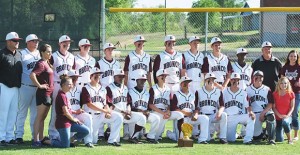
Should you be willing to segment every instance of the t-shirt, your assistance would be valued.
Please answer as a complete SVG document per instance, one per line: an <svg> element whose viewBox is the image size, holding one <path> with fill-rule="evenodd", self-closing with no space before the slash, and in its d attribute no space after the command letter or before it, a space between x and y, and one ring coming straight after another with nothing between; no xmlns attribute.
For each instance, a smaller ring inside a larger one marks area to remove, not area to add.
<svg viewBox="0 0 300 155"><path fill-rule="evenodd" d="M280 74L288 78L290 82L294 93L300 93L300 87L296 87L295 84L295 83L299 81L300 75L300 68L298 64L292 66L288 64L286 65L284 65L280 72Z"/></svg>
<svg viewBox="0 0 300 155"><path fill-rule="evenodd" d="M69 102L68 101L66 94L61 90L60 89L57 95L55 103L56 117L55 126L57 129L62 128L69 128L71 125L71 120L69 119L65 116L62 108L64 107L62 106L67 106L68 109L71 115L71 106Z"/></svg>
<svg viewBox="0 0 300 155"><path fill-rule="evenodd" d="M54 88L54 84L53 79L54 79L53 75L53 71L47 62L42 59L40 59L36 64L32 71L34 74L35 72L38 81L41 85L44 84L48 84L49 88L47 89L38 89L37 91L41 92L46 94L46 96L51 96L52 93Z"/></svg>
<svg viewBox="0 0 300 155"><path fill-rule="evenodd" d="M273 95L275 103L276 108L279 113L284 115L288 114L290 108L291 100L295 98L295 96L293 92L286 93L284 96L281 96L277 93L279 92L274 92ZM276 120L281 120L277 115L276 116Z"/></svg>

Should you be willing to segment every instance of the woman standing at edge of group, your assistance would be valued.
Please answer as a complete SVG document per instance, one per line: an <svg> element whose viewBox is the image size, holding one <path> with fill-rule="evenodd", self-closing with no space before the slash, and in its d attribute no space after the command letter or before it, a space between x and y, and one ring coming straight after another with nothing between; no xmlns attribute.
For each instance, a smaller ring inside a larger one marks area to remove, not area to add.
<svg viewBox="0 0 300 155"><path fill-rule="evenodd" d="M283 142L284 140L282 129L283 129L286 134L288 140L288 144L293 144L293 141L290 134L291 130L291 126L292 118L291 118L295 103L295 95L292 90L289 80L285 77L281 77L279 80L273 93L274 100L273 109L276 119L276 141L279 142Z"/></svg>
<svg viewBox="0 0 300 155"><path fill-rule="evenodd" d="M53 88L53 71L52 66L49 62L50 57L51 59L52 50L51 46L47 44L43 44L39 49L41 57L41 58L36 64L30 75L30 78L33 82L38 88L36 92L37 117L36 118L34 124L34 140L32 144L32 146L34 146L38 147L42 145L40 141L43 137L44 128L44 124L45 118L46 118L50 108L51 104Z"/></svg>
<svg viewBox="0 0 300 155"><path fill-rule="evenodd" d="M288 55L286 61L285 65L283 67L280 72L282 78L284 76L288 78L286 79L289 79L292 89L295 95L295 103L294 110L292 114L292 126L294 130L294 136L293 140L296 141L299 139L298 137L299 123L298 114L300 106L299 107L300 99L300 85L299 81L300 75L300 68L299 63L300 65L299 55L297 51L293 50L291 50Z"/></svg>

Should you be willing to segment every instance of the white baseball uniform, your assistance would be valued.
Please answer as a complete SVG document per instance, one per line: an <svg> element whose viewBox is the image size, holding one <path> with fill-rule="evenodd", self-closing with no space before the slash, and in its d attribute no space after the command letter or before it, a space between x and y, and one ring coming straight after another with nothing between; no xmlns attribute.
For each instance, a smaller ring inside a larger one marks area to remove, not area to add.
<svg viewBox="0 0 300 155"><path fill-rule="evenodd" d="M118 61L115 59L114 59L110 62L108 61L104 58L103 58L99 60L98 63L100 71L104 73L102 75L101 73L100 82L103 87L109 86L108 85L114 81L114 70L116 69L120 69L121 67L119 61Z"/></svg>
<svg viewBox="0 0 300 155"><path fill-rule="evenodd" d="M144 89L140 92L134 88L131 89L130 88L128 93L130 97L131 101L131 105L133 109L137 110L141 110L143 111L148 110L148 103L150 95L149 92ZM150 129L147 135L147 138L151 139L155 139L158 128L160 123L160 119L158 115L153 113L150 113L147 119L147 123L148 121L151 125L150 124ZM129 134L133 133L134 129L133 130L130 126L129 131L133 131Z"/></svg>
<svg viewBox="0 0 300 155"><path fill-rule="evenodd" d="M195 56L190 50L184 53L184 55L186 68L186 72L188 77L193 80L190 84L190 89L191 93L195 93L198 89L200 89L201 82L203 81L203 77L201 69L203 64L204 54L199 51Z"/></svg>
<svg viewBox="0 0 300 155"><path fill-rule="evenodd" d="M170 89L165 84L161 89L156 83L149 91L150 95L149 104L153 104L159 109L163 111L167 111L168 109L170 110ZM164 128L164 127L168 120L179 120L184 118L184 114L178 111L170 111L171 114L169 118L170 119L164 119L162 114L159 113L155 111L152 113L154 113L159 116L160 120L159 128L158 129L156 135L156 139L157 141L158 137L162 135Z"/></svg>
<svg viewBox="0 0 300 155"><path fill-rule="evenodd" d="M243 90L247 90L246 89L251 83L251 78L253 70L250 64L247 64L243 67L242 67L237 63L239 62L234 62L233 64L232 62L232 67L234 72L237 73L239 73L241 78L239 82L239 87L243 89Z"/></svg>
<svg viewBox="0 0 300 155"><path fill-rule="evenodd" d="M270 101L270 96L273 96L269 87L265 85L260 86L262 87L256 88L254 87L252 83L251 85L247 87L246 91L248 96L249 104L252 108L252 110L255 114L256 115L256 119L254 129L254 136L259 136L262 132L262 123L259 119L260 114L265 108Z"/></svg>
<svg viewBox="0 0 300 155"><path fill-rule="evenodd" d="M41 59L40 54L38 50L31 52L26 48L21 51L20 51L22 63L22 69L23 69L22 73L21 86L19 90L20 92L19 106L18 109L17 120L15 124L16 128L15 132L16 138L23 138L24 132L24 126L25 122L28 112L28 108L30 108L30 126L32 138L33 140L33 127L35 119L37 114L36 99L36 92L37 88L33 83L30 77L31 72L35 65L37 61Z"/></svg>
<svg viewBox="0 0 300 155"><path fill-rule="evenodd" d="M121 114L113 111L111 113L111 118L109 118L109 119L105 117L105 113L91 109L87 105L88 102L92 102L92 104L96 105L101 108L103 108L106 104L106 89L103 87L99 85L98 87L94 87L89 84L87 84L83 87L82 91L82 95L83 101L81 102L86 103L83 105L83 109L92 116L92 127L93 143L96 144L98 140L98 130L101 123L110 123L111 125L111 131L110 135L108 139L108 143L120 142L120 132L121 126L123 122L123 119Z"/></svg>
<svg viewBox="0 0 300 155"><path fill-rule="evenodd" d="M81 88L86 84L90 82L90 68L91 70L94 66L95 67L96 62L95 58L94 58L91 56L90 55L86 58L83 57L78 54L75 57L75 61L76 65L75 66L75 70L82 76L78 78L77 86L78 85L80 86L79 89L83 89Z"/></svg>
<svg viewBox="0 0 300 155"><path fill-rule="evenodd" d="M133 51L129 53L130 54L126 57L125 62L124 71L128 71L128 80L127 85L128 89L134 88L136 85L136 81L134 80L138 78L137 77L143 74L147 76L148 72L152 72L151 59L150 55L144 52L140 55L138 54L134 51Z"/></svg>
<svg viewBox="0 0 300 155"><path fill-rule="evenodd" d="M60 75L65 74L67 74L68 71L75 67L75 62L73 54L72 54L69 52L66 53L66 55L62 55L59 51L57 51L53 53L51 59L53 68L54 80L54 87L52 99L53 97L53 99L51 111L51 117L49 125L49 130L48 128L49 135L51 139L59 139L59 134L55 127L56 114L55 107L55 100L58 92L61 87L60 84Z"/></svg>
<svg viewBox="0 0 300 155"><path fill-rule="evenodd" d="M123 84L119 87L117 86L113 83L111 83L107 88L106 86L107 92L107 98L109 99L106 101L114 106L114 111L124 116L121 112L122 111L127 111L128 104L127 98L128 94L128 88L124 85ZM124 123L132 123L136 124L140 126L145 126L146 122L146 118L142 113L131 111L131 119L129 120L123 119L124 121Z"/></svg>
<svg viewBox="0 0 300 155"><path fill-rule="evenodd" d="M213 123L218 123L220 130L219 138L226 139L227 131L227 115L224 111L221 115L221 119L219 120L220 121L216 120L216 111L217 113L219 107L222 106L224 106L223 97L222 93L220 89L215 88L211 91L210 92L205 89L205 86L204 86L196 92L198 96L198 106L200 114L203 114L208 116L209 117L209 121L210 127L209 132L212 132L213 131L212 126L213 128ZM207 140L210 140L211 133L208 135L209 137Z"/></svg>
<svg viewBox="0 0 300 155"><path fill-rule="evenodd" d="M166 77L165 81L166 85L170 88L171 94L173 94L178 91L179 91L180 85L179 86L180 77L180 73L182 69L185 69L184 60L184 56L180 53L176 51L174 51L174 53L172 55L164 51L157 56L156 59L160 59L160 63L158 64L154 64L154 66L158 66L160 67L156 68L157 70L162 69L164 69L169 76ZM156 63L156 61L153 62Z"/></svg>
<svg viewBox="0 0 300 155"><path fill-rule="evenodd" d="M196 107L195 102L196 102L196 98L194 94L189 92L188 94L183 93L181 90L175 93L172 100L172 103L174 107L172 109L176 110L177 109L188 112L193 113ZM197 120L193 122L191 117L184 116L184 122L187 123L188 123L194 126L200 125L200 130L201 130L200 134L198 138L198 142L206 141L208 139L209 127L208 129L209 124L209 120L208 116L201 114L199 114Z"/></svg>
<svg viewBox="0 0 300 155"><path fill-rule="evenodd" d="M66 95L70 103L71 107L71 109L75 111L81 109L80 101L80 97L81 91L80 86L74 86ZM74 117L81 121L82 123L88 127L90 131L88 135L84 138L84 142L87 143L92 143L93 138L92 134L93 130L92 125L92 119L91 115L90 115L86 112L79 114L72 114L73 116Z"/></svg>
<svg viewBox="0 0 300 155"><path fill-rule="evenodd" d="M235 141L236 139L236 133L237 125L240 124L246 125L246 134L244 138L244 143L250 142L252 139L254 130L254 126L255 120L252 120L250 116L248 114L242 113L245 108L249 107L249 104L247 100L247 93L241 88L236 92L235 93L230 90L230 86L223 91L223 97L225 109L224 111L228 114L227 121L227 140L230 141Z"/></svg>

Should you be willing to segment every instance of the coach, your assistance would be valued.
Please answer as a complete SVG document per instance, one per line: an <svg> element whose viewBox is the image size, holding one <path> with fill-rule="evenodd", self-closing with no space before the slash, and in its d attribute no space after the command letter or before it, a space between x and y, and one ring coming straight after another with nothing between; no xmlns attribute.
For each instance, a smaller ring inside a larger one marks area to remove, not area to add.
<svg viewBox="0 0 300 155"><path fill-rule="evenodd" d="M14 125L16 121L17 114L18 108L19 89L21 85L22 66L21 59L21 54L15 50L19 48L19 40L21 40L16 32L9 32L6 37L6 47L0 51L0 105L1 109L0 116L0 137L1 145L13 144L15 143L14 138Z"/></svg>
<svg viewBox="0 0 300 155"><path fill-rule="evenodd" d="M253 71L254 72L258 70L261 70L264 74L265 78L264 76L263 84L267 86L271 89L272 92L274 92L276 84L279 78L279 74L282 67L282 64L280 60L272 55L272 45L270 42L266 41L262 43L262 56L258 58L254 61L252 65Z"/></svg>

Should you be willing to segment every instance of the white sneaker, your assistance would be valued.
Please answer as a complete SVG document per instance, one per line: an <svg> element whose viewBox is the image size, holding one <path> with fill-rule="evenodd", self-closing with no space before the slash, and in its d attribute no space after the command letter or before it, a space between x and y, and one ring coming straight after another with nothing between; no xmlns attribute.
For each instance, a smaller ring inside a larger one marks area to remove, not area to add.
<svg viewBox="0 0 300 155"><path fill-rule="evenodd" d="M288 143L288 144L293 145L293 140L289 140Z"/></svg>
<svg viewBox="0 0 300 155"><path fill-rule="evenodd" d="M176 137L174 133L169 130L168 129L166 134L169 139L176 141Z"/></svg>
<svg viewBox="0 0 300 155"><path fill-rule="evenodd" d="M300 139L298 137L294 137L293 140L294 141L298 141Z"/></svg>
<svg viewBox="0 0 300 155"><path fill-rule="evenodd" d="M123 140L129 140L130 137L129 134L125 134L123 137Z"/></svg>

